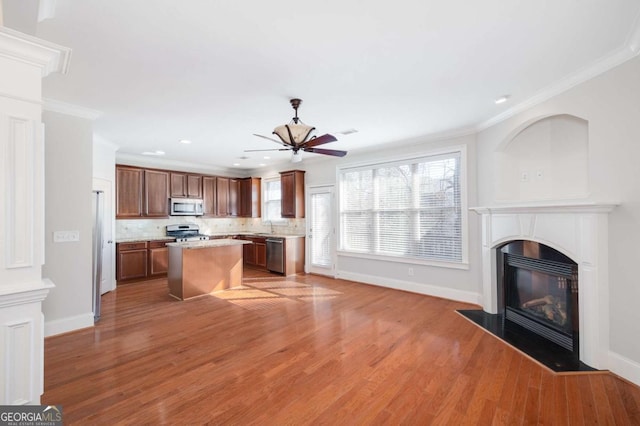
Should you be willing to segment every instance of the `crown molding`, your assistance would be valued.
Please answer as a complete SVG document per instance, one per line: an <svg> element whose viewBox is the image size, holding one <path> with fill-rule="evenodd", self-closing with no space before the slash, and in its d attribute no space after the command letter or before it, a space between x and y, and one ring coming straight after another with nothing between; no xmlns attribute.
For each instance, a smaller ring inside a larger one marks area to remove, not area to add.
<svg viewBox="0 0 640 426"><path fill-rule="evenodd" d="M493 126L558 95L569 90L574 87L618 66L638 55L640 50L636 48L636 51L629 43L621 48L599 60L592 66L579 71L562 79L521 103L477 125L475 130L478 132ZM636 31L637 36L636 44L640 39L640 31Z"/></svg>
<svg viewBox="0 0 640 426"><path fill-rule="evenodd" d="M102 111L95 110L88 108L48 98L43 98L43 108L45 111L54 112L91 120L95 120L102 115Z"/></svg>
<svg viewBox="0 0 640 426"><path fill-rule="evenodd" d="M64 74L68 71L69 63L71 56L71 49L11 29L6 27L0 27L0 55L6 57L36 66L40 68L42 77L44 77L52 73L57 72Z"/></svg>
<svg viewBox="0 0 640 426"><path fill-rule="evenodd" d="M173 170L216 175L221 174L226 176L241 177L246 177L246 170L240 170L220 167L206 164L172 160L155 156L148 156L116 152L116 162L117 164Z"/></svg>
<svg viewBox="0 0 640 426"><path fill-rule="evenodd" d="M93 142L96 144L101 145L107 147L115 152L119 150L120 146L103 137L98 133L94 132L93 138Z"/></svg>

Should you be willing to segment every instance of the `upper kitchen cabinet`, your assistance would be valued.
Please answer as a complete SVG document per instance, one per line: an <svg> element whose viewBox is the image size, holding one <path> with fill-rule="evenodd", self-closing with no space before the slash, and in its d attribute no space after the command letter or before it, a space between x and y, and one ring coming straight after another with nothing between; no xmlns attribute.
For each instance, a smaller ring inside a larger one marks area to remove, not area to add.
<svg viewBox="0 0 640 426"><path fill-rule="evenodd" d="M305 218L304 191L304 171L298 170L293 170L291 171L280 172L281 178L281 216L284 218Z"/></svg>
<svg viewBox="0 0 640 426"><path fill-rule="evenodd" d="M203 198L203 176L176 172L170 172L170 196L174 198Z"/></svg>
<svg viewBox="0 0 640 426"><path fill-rule="evenodd" d="M217 178L213 176L203 176L202 180L203 194L203 204L204 216L212 217L217 215L217 197L216 184Z"/></svg>
<svg viewBox="0 0 640 426"><path fill-rule="evenodd" d="M135 218L143 216L142 202L142 198L144 173L144 169L122 166L116 166L116 216L119 218Z"/></svg>
<svg viewBox="0 0 640 426"><path fill-rule="evenodd" d="M144 195L145 207L144 212L146 217L165 217L169 216L169 172L150 170L144 170Z"/></svg>
<svg viewBox="0 0 640 426"><path fill-rule="evenodd" d="M228 216L229 194L229 178L221 177L216 177L216 216L220 217L224 217Z"/></svg>
<svg viewBox="0 0 640 426"><path fill-rule="evenodd" d="M235 217L239 216L240 210L240 179L233 178L229 178L229 187L228 210L228 216Z"/></svg>
<svg viewBox="0 0 640 426"><path fill-rule="evenodd" d="M144 169L135 167L116 165L116 218L121 219L148 217L165 217L169 216L169 173L164 171Z"/></svg>
<svg viewBox="0 0 640 426"><path fill-rule="evenodd" d="M240 179L240 216L258 218L261 216L261 178L252 177L248 178Z"/></svg>

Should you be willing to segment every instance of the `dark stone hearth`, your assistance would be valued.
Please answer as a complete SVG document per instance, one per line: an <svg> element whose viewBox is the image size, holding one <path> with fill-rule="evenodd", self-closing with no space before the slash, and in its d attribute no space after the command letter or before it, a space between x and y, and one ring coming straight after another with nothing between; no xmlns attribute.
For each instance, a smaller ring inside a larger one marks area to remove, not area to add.
<svg viewBox="0 0 640 426"><path fill-rule="evenodd" d="M564 372L581 371L585 372L597 370L585 364L577 359L574 353L510 321L504 321L503 315L497 314L489 314L481 310L458 310L459 313L519 350L556 372Z"/></svg>

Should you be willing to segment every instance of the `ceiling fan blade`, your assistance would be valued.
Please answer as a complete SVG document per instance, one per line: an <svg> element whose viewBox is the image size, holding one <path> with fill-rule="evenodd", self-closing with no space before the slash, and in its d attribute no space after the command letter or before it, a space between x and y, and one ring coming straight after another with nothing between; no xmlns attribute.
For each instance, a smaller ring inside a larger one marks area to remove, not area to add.
<svg viewBox="0 0 640 426"><path fill-rule="evenodd" d="M254 152L271 151L288 151L292 149L288 148L274 149L276 148L272 149L258 149L248 150L244 150L244 152Z"/></svg>
<svg viewBox="0 0 640 426"><path fill-rule="evenodd" d="M301 145L301 146L306 147L312 147L328 143L337 141L337 138L330 134L326 134L319 136L308 141L302 144Z"/></svg>
<svg viewBox="0 0 640 426"><path fill-rule="evenodd" d="M257 134L252 134L255 136L265 139L269 140L283 146L290 146L280 140L266 136L261 135Z"/></svg>
<svg viewBox="0 0 640 426"><path fill-rule="evenodd" d="M335 156L340 157L344 157L347 153L347 151L335 150L324 149L318 148L312 148L302 147L302 149L306 152Z"/></svg>

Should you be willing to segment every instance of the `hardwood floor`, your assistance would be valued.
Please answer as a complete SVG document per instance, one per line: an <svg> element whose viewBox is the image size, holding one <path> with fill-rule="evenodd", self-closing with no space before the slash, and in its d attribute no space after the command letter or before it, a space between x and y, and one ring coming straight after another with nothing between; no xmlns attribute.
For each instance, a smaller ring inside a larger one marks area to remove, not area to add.
<svg viewBox="0 0 640 426"><path fill-rule="evenodd" d="M168 296L166 279L121 286L103 297L102 319L96 327L45 339L45 391L42 404L62 404L65 424L350 424L480 424L577 424L640 425L640 389L610 374L555 375L454 312L458 309L470 309L472 305L371 286L309 275L286 279L247 269L244 287L186 301L177 301Z"/></svg>

